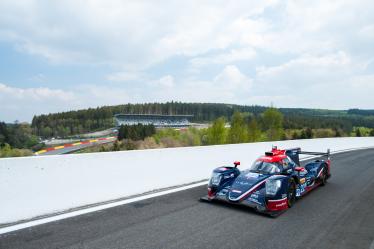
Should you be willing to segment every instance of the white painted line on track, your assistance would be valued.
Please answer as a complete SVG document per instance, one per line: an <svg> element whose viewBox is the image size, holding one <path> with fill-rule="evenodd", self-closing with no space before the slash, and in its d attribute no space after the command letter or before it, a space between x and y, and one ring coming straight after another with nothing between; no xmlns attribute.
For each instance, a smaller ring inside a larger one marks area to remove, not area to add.
<svg viewBox="0 0 374 249"><path fill-rule="evenodd" d="M165 195L189 189L205 185L209 182L207 181L201 182L174 188L158 192L135 197L133 198L123 200L109 203L92 207L82 209L74 211L64 213L49 217L25 222L1 228L0 229L0 235L18 230L52 222L73 217L89 213L111 208L127 204L144 200ZM374 148L374 147L363 147L361 148L349 149L331 152L330 154L337 154L352 151L365 149ZM309 160L315 158L322 157L320 156L310 156L299 160L302 161ZM370 248L370 249L374 249L374 241Z"/></svg>

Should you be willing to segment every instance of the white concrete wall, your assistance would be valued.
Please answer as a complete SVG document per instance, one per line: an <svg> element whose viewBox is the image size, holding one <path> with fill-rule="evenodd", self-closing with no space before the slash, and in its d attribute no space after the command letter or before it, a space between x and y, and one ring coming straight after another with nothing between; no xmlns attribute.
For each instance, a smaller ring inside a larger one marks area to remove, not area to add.
<svg viewBox="0 0 374 249"><path fill-rule="evenodd" d="M0 159L0 224L7 223L65 210L72 208L141 193L156 189L189 183L208 178L213 168L224 165L232 165L233 161L238 160L242 163L240 168L249 167L254 160L265 151L270 150L272 145L276 145L280 148L300 147L304 150L319 151L326 151L327 147L334 151L354 148L369 147L374 147L374 138L364 137L366 138L334 138L272 142L216 146L194 147L99 153L50 156L15 158Z"/></svg>

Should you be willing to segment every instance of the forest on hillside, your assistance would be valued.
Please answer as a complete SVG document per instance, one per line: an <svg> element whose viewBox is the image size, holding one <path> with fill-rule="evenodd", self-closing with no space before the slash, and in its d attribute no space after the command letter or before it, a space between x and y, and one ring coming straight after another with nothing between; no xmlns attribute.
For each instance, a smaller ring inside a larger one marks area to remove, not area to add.
<svg viewBox="0 0 374 249"><path fill-rule="evenodd" d="M209 123L211 127L200 129L192 128L179 130L171 129L155 129L155 127L146 125L122 126L118 128L118 141L113 145L109 145L93 148L89 148L86 152L98 150L105 151L190 146L251 142L330 137L351 136L374 136L374 115L369 115L371 110L342 110L338 111L332 110L289 108L280 108L257 106L246 106L221 104L188 103L171 102L167 103L139 104L131 104L116 106L107 106L82 110L35 116L31 124L21 123L7 124L0 121L0 157L32 155L33 152L46 147L42 140L54 137L79 139L78 134L86 133L114 127L113 115L118 113L131 114L162 114L166 115L187 114L193 115L192 122Z"/></svg>
<svg viewBox="0 0 374 249"><path fill-rule="evenodd" d="M127 150L146 149L192 146L245 143L254 142L273 141L299 139L303 139L350 136L374 136L374 129L362 127L354 127L353 131L347 132L340 128L319 128L313 129L307 126L302 128L284 129L284 116L277 108L267 108L264 112L259 115L255 115L248 113L235 112L229 120L224 117L220 117L214 120L208 128L199 129L192 127L185 129L156 129L151 125L122 125L119 129L118 140L112 145L105 145L89 148L82 152L94 152ZM227 125L228 121L230 125Z"/></svg>
<svg viewBox="0 0 374 249"><path fill-rule="evenodd" d="M163 103L128 104L113 106L106 106L81 110L34 116L31 125L36 135L44 138L51 137L63 137L95 131L110 128L114 126L113 114L145 114L182 115L193 115L190 122L211 122L220 117L230 120L234 112L247 113L257 116L264 112L269 107L259 106L251 106L215 103L192 103L168 102ZM279 108L279 110L284 116L284 129L299 129L307 127L314 129L324 128L341 129L347 132L351 131L354 127L363 127L374 128L374 117L369 110L360 110L356 109L344 111L296 108Z"/></svg>

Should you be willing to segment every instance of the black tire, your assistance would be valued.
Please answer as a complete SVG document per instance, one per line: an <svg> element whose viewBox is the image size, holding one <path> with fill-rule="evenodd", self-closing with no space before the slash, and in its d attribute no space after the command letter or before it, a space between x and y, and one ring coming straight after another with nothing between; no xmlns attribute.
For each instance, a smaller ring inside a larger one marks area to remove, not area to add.
<svg viewBox="0 0 374 249"><path fill-rule="evenodd" d="M289 181L287 192L287 197L288 207L291 208L294 204L296 200L296 186L295 182L293 178L292 177Z"/></svg>
<svg viewBox="0 0 374 249"><path fill-rule="evenodd" d="M325 165L323 168L323 170L320 177L321 185L321 186L325 186L327 182L327 169Z"/></svg>

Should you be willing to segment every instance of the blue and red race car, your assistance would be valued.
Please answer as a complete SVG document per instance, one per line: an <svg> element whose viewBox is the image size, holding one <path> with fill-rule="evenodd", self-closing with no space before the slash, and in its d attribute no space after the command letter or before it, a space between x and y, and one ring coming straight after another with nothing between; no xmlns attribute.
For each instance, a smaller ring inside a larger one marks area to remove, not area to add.
<svg viewBox="0 0 374 249"><path fill-rule="evenodd" d="M257 159L249 169L241 171L236 167L241 163L236 161L233 166L227 166L216 168L213 173L208 184L208 195L200 199L204 201L209 201L218 200L236 204L244 205L255 208L257 211L268 214L272 216L276 216L293 206L297 198L300 198L318 186L322 186L326 184L327 179L331 176L330 171L330 153L328 149L326 153L318 152L311 152L303 151L299 148L281 150L274 146L273 149ZM300 154L312 155L326 157L324 160L314 160L301 167L299 157Z"/></svg>

